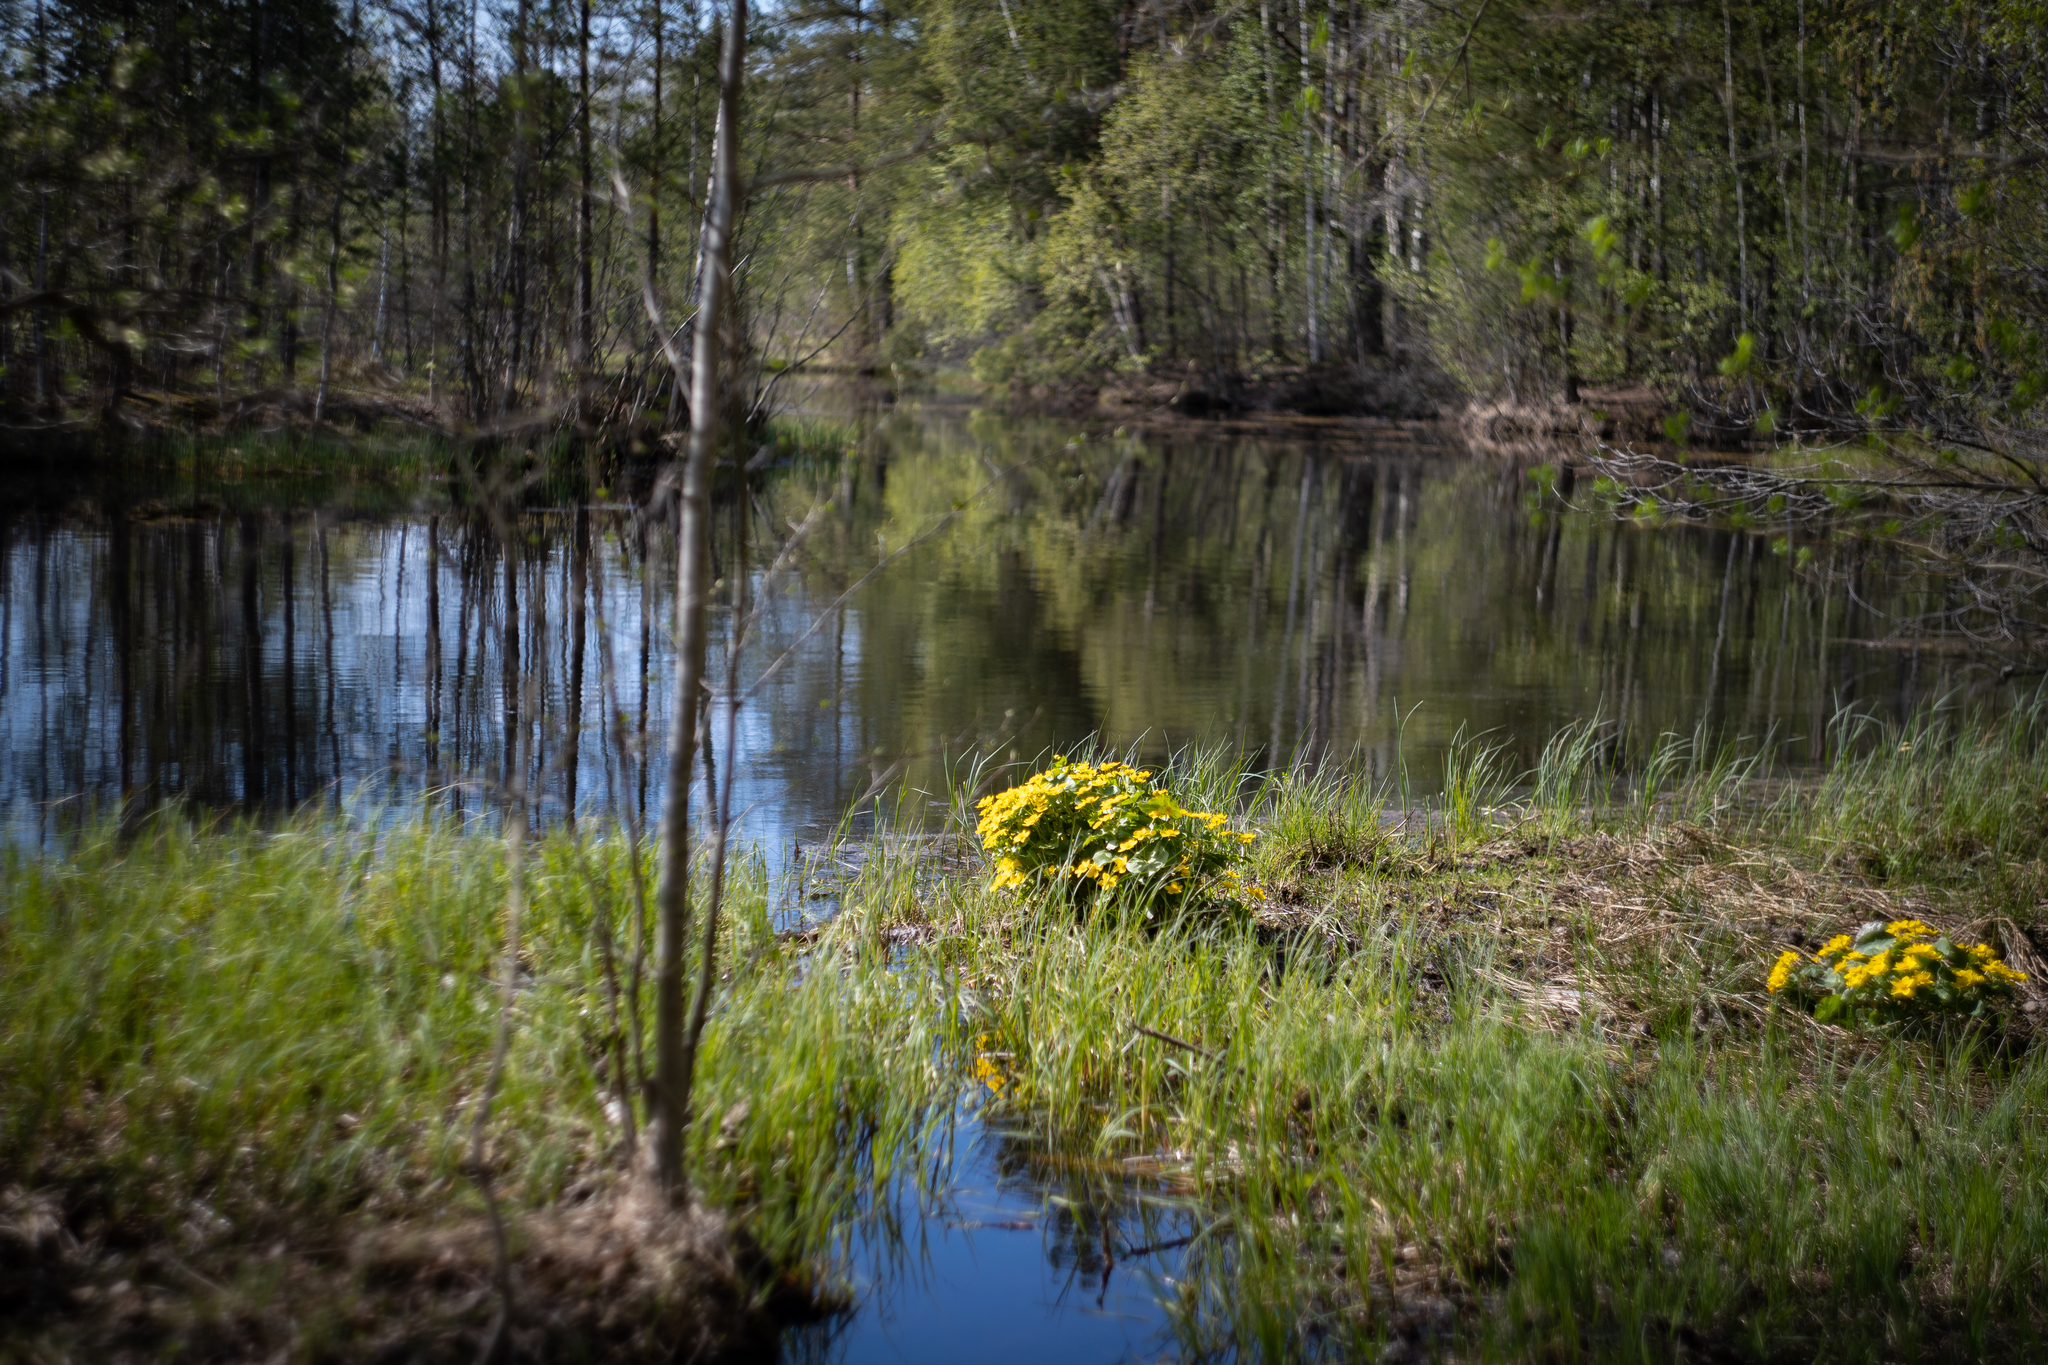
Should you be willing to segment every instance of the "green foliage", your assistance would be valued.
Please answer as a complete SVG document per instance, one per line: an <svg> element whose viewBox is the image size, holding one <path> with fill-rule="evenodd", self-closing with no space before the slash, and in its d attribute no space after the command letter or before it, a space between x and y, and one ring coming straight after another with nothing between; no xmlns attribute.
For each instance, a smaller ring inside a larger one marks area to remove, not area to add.
<svg viewBox="0 0 2048 1365"><path fill-rule="evenodd" d="M1296 772L1247 783L1241 761L1209 752L1176 760L1182 798L1216 808L1246 798L1264 858L1304 830L1347 829L1377 842L1374 857L1293 862L1298 900L1259 908L1256 922L1044 918L1020 934L1018 902L925 841L877 840L837 890L840 913L800 945L774 935L761 860L737 862L690 1153L706 1198L733 1209L773 1257L813 1259L829 1283L855 1239L905 1248L911 1210L940 1204L962 1098L990 1104L988 1134L1046 1178L1048 1225L1086 1190L1142 1188L1205 1215L1167 1310L1189 1353L1370 1356L1401 1339L1386 1296L1423 1273L1460 1287L1460 1356L1637 1361L1716 1350L1865 1359L2034 1359L2041 1348L2032 1269L2048 1255L2048 1065L2031 1051L1987 1048L1982 1029L1849 1035L1769 1011L1756 968L1789 886L1866 904L1861 876L1831 882L1826 860L1857 829L1931 849L1962 824L2010 830L2015 861L2038 849L2040 770L2025 716L1945 721L1943 744L1844 733L1822 780L1766 805L1725 751L1671 736L1641 766L1638 799L1616 808L1588 783L1586 728L1555 744L1547 785L1575 839L1527 841L1511 816L1473 823L1452 863L1431 856L1436 833L1378 822L1387 792L1354 771ZM46 858L9 851L0 914L0 1158L10 1183L64 1189L138 1228L180 1228L202 1201L259 1249L285 1235L345 1246L345 1219L445 1215L461 1194L462 1139L497 1017L489 980L506 882L498 841L428 817L355 823L312 816L272 833L154 821L126 842L109 826ZM618 1129L605 1115L616 1048L599 929L633 943L630 849L591 831L535 844L512 1062L490 1137L493 1167L517 1207L619 1166ZM1994 868L1978 861L1915 888L1975 916ZM1452 780L1482 817L1501 779L1475 742ZM1923 940L1918 925L1885 924L1892 951ZM1748 903L1767 877L1774 906Z"/></svg>

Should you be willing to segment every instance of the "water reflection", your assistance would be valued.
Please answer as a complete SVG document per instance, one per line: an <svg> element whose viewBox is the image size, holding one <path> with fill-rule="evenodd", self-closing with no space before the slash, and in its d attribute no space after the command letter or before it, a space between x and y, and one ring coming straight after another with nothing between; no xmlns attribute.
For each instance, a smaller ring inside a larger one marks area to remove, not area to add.
<svg viewBox="0 0 2048 1365"><path fill-rule="evenodd" d="M791 1333L785 1345L790 1360L828 1365L878 1365L946 1360L1033 1363L1056 1357L1109 1365L1113 1362L1179 1359L1174 1286L1195 1274L1197 1260L1217 1244L1198 1200L1158 1179L1126 1173L1121 1163L1050 1153L1033 1137L985 1125L977 1108L960 1113L939 1203L898 1227L879 1221L856 1235L849 1264L858 1311Z"/></svg>
<svg viewBox="0 0 2048 1365"><path fill-rule="evenodd" d="M1844 703L1898 713L1973 676L1956 660L1870 646L1876 608L1907 606L1914 586L1863 565L1857 594L1828 593L1794 571L1763 537L1623 526L1536 499L1524 472L1470 460L1421 431L1310 443L1206 435L1197 427L1142 439L972 413L883 422L838 461L770 471L752 501L748 577L763 615L740 672L750 685L782 651L793 651L740 713L735 774L746 833L771 843L818 837L861 799L889 790L892 817L920 817L945 794L950 763L976 751L1021 758L1092 735L1157 756L1182 743L1232 743L1265 762L1330 751L1428 792L1455 731L1495 730L1525 762L1564 721L1598 714L1616 722L1625 754L1669 731L1778 736L1788 757L1812 757L1826 719ZM289 505L62 514L41 503L14 507L0 526L0 809L18 836L47 839L71 811L168 799L261 812L353 795L402 803L426 792L459 814L487 809L529 726L526 779L547 821L658 803L659 765L641 761L665 736L673 545L626 507L523 509L508 553L498 526L429 489L411 512L372 519ZM829 500L779 585L762 576L789 527ZM877 561L942 522L943 528L845 599ZM734 517L727 516L720 571L732 575ZM730 615L713 623L714 653L730 635Z"/></svg>

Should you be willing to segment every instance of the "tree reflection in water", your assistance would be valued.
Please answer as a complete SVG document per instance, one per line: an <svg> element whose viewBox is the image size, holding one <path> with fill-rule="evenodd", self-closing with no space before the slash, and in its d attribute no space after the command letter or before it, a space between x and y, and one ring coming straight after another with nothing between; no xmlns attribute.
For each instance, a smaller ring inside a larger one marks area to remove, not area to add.
<svg viewBox="0 0 2048 1365"><path fill-rule="evenodd" d="M880 779L900 778L912 819L945 783L944 764L978 748L1022 761L1093 735L1156 759L1180 744L1234 744L1264 763L1332 753L1428 792L1455 731L1496 730L1517 760L1572 718L1609 718L1622 762L1666 731L1776 737L1786 758L1809 760L1838 704L1897 714L1979 676L1961 659L1868 646L1888 629L1876 612L1913 609L1919 588L1875 558L1858 566L1854 598L1829 597L1756 536L1631 526L1563 510L1520 470L1467 457L1427 430L1369 429L1307 441L1184 424L1166 436L1093 435L1051 422L978 415L886 418L856 455L772 472L754 506L754 547L825 499L834 504L768 608L750 664L757 671L884 552L956 507L958 520L834 612L742 714L739 762L743 836L774 845L826 831ZM582 738L605 719L587 642L600 630L615 655L627 738L642 745L663 735L671 545L620 506L528 509L525 552L507 564L488 525L430 487L410 512L362 514L239 492L232 511L203 491L127 505L110 489L82 516L76 487L61 498L18 495L0 527L0 806L16 837L45 838L80 811L167 800L267 812L315 799L429 800L459 816L486 810L469 784L499 779L515 751L505 702L522 670L537 684L529 772L544 821L659 801L649 770Z"/></svg>

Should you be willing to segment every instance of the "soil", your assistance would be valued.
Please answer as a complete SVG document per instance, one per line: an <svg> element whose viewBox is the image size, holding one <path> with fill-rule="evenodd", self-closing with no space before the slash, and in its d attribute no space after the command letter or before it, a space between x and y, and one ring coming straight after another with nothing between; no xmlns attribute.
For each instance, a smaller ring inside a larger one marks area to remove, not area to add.
<svg viewBox="0 0 2048 1365"><path fill-rule="evenodd" d="M820 1314L820 1297L798 1277L777 1273L723 1215L698 1207L671 1213L643 1178L623 1177L606 1186L573 1189L553 1207L506 1215L510 1312L503 1313L495 1233L487 1217L428 1222L365 1219L330 1227L281 1226L275 1236L216 1238L222 1219L197 1205L177 1228L122 1228L95 1217L83 1193L70 1208L59 1191L0 1191L0 1361L192 1362L475 1362L495 1337L499 1361L715 1362L774 1359L782 1327Z"/></svg>

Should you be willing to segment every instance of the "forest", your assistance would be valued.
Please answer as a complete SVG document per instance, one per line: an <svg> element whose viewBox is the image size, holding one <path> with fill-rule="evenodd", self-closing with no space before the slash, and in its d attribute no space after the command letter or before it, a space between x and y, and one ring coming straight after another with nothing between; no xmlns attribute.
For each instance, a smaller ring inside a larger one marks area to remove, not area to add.
<svg viewBox="0 0 2048 1365"><path fill-rule="evenodd" d="M1541 2L1260 5L803 1L757 14L746 52L730 319L736 386L760 410L783 376L810 364L910 385L947 368L1044 396L1160 379L1205 399L1414 414L1462 401L1537 407L1647 388L1676 439L1739 444L1791 433L1917 422L1981 441L2028 422L2044 392L2042 161L2048 114L2040 11L2025 1L1883 4L1838 0L1604 3L1569 12ZM386 405L445 431L497 421L683 423L669 348L689 354L701 272L723 11L697 4L252 1L218 6L11 0L4 13L5 200L0 203L0 347L6 408L14 425L165 405L202 418L265 401Z"/></svg>

